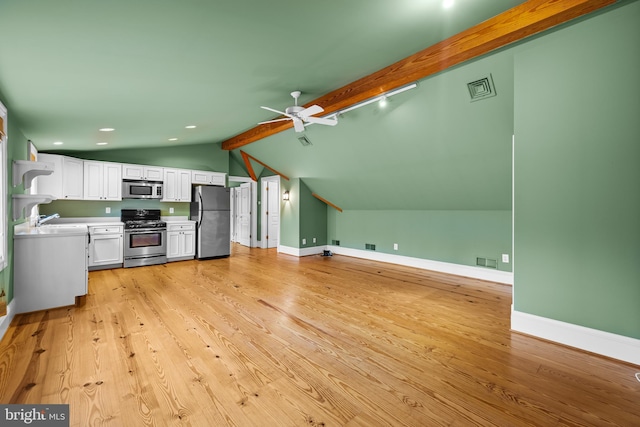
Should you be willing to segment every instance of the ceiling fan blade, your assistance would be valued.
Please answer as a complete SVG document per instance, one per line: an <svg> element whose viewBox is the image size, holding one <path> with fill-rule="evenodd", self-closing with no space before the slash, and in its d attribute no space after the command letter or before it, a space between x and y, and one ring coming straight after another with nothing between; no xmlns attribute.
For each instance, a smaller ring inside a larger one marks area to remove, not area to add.
<svg viewBox="0 0 640 427"><path fill-rule="evenodd" d="M304 125L302 120L294 116L293 121L295 132L303 132L304 130Z"/></svg>
<svg viewBox="0 0 640 427"><path fill-rule="evenodd" d="M305 117L304 120L309 123L319 124L333 126L337 125L338 122L337 119L318 118L316 117Z"/></svg>
<svg viewBox="0 0 640 427"><path fill-rule="evenodd" d="M318 105L313 105L309 107L300 112L299 114L301 117L305 117L314 115L324 111L324 109Z"/></svg>
<svg viewBox="0 0 640 427"><path fill-rule="evenodd" d="M265 124L277 122L284 121L292 120L293 119L286 117L288 118L283 118L271 120L259 122L258 124Z"/></svg>
<svg viewBox="0 0 640 427"><path fill-rule="evenodd" d="M290 115L284 112L273 109L265 106L261 106L260 108L283 115L288 117L292 117Z"/></svg>

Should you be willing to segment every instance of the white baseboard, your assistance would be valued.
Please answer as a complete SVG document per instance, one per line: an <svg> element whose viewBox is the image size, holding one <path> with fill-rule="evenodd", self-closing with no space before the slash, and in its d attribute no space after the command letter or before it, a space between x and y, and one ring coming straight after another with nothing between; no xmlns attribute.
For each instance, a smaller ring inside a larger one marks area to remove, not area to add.
<svg viewBox="0 0 640 427"><path fill-rule="evenodd" d="M326 248L325 246L321 246L301 248L297 248L279 245L277 250L278 252L299 257L303 256L307 256L321 254Z"/></svg>
<svg viewBox="0 0 640 427"><path fill-rule="evenodd" d="M551 319L513 310L512 309L511 322L511 330L519 332L598 354L634 364L640 365L640 340Z"/></svg>
<svg viewBox="0 0 640 427"><path fill-rule="evenodd" d="M327 247L332 253L366 259L412 267L472 278L513 285L513 273L491 269L450 263L425 259L396 255L372 251L355 249L329 245Z"/></svg>
<svg viewBox="0 0 640 427"><path fill-rule="evenodd" d="M7 315L0 317L0 340L2 340L10 325L15 315L15 297L7 306Z"/></svg>
<svg viewBox="0 0 640 427"><path fill-rule="evenodd" d="M509 272L443 262L376 252L328 245L326 246L321 246L302 248L296 248L284 246L278 246L278 252L296 256L306 256L320 254L325 250L329 250L335 254L401 265L455 275L473 278L506 284L513 285L513 273Z"/></svg>

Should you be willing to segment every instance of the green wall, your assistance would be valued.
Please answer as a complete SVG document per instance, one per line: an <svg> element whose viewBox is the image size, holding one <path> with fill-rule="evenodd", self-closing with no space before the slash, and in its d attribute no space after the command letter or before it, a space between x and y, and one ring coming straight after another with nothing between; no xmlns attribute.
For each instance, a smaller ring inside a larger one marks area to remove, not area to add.
<svg viewBox="0 0 640 427"><path fill-rule="evenodd" d="M458 264L475 266L477 257L488 258L497 261L499 270L511 271L511 264L501 263L501 254L511 254L511 211L419 211L415 210L393 211L348 211L340 212L330 209L329 214L328 236L329 244L334 240L340 240L340 246L364 250L367 243L376 245L376 251L386 253ZM393 243L398 243L398 251L393 250Z"/></svg>
<svg viewBox="0 0 640 427"><path fill-rule="evenodd" d="M148 209L161 209L161 216L189 216L189 203L183 202L179 202L167 203L154 200L134 200L112 201L83 201L62 200L40 205L39 210L40 214L47 215L58 213L64 218L75 217L120 217L121 209L133 209L137 208ZM106 213L107 206L111 209L111 213ZM169 208L174 208L174 213L169 212Z"/></svg>
<svg viewBox="0 0 640 427"><path fill-rule="evenodd" d="M304 180L301 180L300 189L300 227L299 248L327 245L327 227L328 223L327 212L327 205L313 196L309 187L305 184ZM306 243L302 244L302 239L306 239ZM313 243L313 238L316 238L316 243Z"/></svg>
<svg viewBox="0 0 640 427"><path fill-rule="evenodd" d="M300 235L300 192L301 182L299 178L293 178L289 180L281 180L281 192L290 191L290 201L282 201L281 205L280 220L280 245L296 248L299 248L301 244Z"/></svg>
<svg viewBox="0 0 640 427"><path fill-rule="evenodd" d="M12 164L13 160L25 160L28 158L27 151L28 141L21 132L17 122L12 117L11 106L3 102L8 109L7 126L8 124L7 135L7 177L8 181L7 192L7 224L8 228L7 233L7 246L8 254L7 261L8 263L6 268L0 272L0 287L6 291L8 304L13 298L13 238L14 234L13 230L15 225L25 222L24 217L15 221L12 220L12 209L13 205L11 196L14 194L25 194L25 189L22 183L15 187L12 186Z"/></svg>
<svg viewBox="0 0 640 427"><path fill-rule="evenodd" d="M71 152L56 151L56 153L84 159L119 162L124 163L160 166L229 173L229 152L221 149L220 144L209 143L211 144L178 145L162 148L128 149L108 150L97 150L82 152L77 151Z"/></svg>
<svg viewBox="0 0 640 427"><path fill-rule="evenodd" d="M281 201L280 240L280 245L296 248L302 248L318 246L323 246L327 244L327 205L313 196L312 192L302 179L296 178L289 180L281 180L281 192L290 191L290 201ZM302 239L306 239L306 243L302 244ZM317 243L312 243L315 236Z"/></svg>
<svg viewBox="0 0 640 427"><path fill-rule="evenodd" d="M640 2L633 2L531 42L518 51L515 61L515 282L514 308L519 311L630 337L640 338Z"/></svg>

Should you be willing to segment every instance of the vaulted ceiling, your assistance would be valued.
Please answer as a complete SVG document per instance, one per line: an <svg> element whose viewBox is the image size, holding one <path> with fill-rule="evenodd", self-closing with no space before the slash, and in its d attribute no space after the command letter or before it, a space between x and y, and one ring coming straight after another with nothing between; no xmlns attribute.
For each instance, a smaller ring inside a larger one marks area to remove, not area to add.
<svg viewBox="0 0 640 427"><path fill-rule="evenodd" d="M273 118L274 114L259 108L263 104L280 110L291 104L290 91L302 90L301 102L306 103L402 59L519 4L523 0L455 0L452 7L445 8L442 0L265 1L261 0L222 1L189 0L101 1L71 0L3 0L0 4L0 94L26 137L34 141L39 149L88 150L214 142L221 142L255 126L257 122ZM100 133L98 128L116 128L113 133ZM106 146L96 147L97 142L109 142ZM196 125L196 129L184 129L188 125ZM54 148L56 140L65 144Z"/></svg>
<svg viewBox="0 0 640 427"><path fill-rule="evenodd" d="M513 132L513 55L510 49L494 56L482 54L611 3L616 0L448 0L259 1L149 0L104 2L80 0L3 0L0 5L0 99L9 107L10 117L41 151L88 151L214 143L232 151L231 156L241 162L239 148L291 177L302 178L312 190L345 209L507 210L511 208L511 136ZM275 118L276 114L260 108L265 105L282 111L293 102L289 92L301 90L300 104L320 103L329 113L413 80L418 87L392 97L386 109L374 104L340 115L337 127L309 125L303 133L313 145L302 146L295 131L279 124L257 126L258 122ZM466 84L486 77L493 81L496 96L473 103ZM468 28L489 23L483 30L464 33ZM99 132L104 127L115 128L113 132ZM429 48L445 40L437 49Z"/></svg>

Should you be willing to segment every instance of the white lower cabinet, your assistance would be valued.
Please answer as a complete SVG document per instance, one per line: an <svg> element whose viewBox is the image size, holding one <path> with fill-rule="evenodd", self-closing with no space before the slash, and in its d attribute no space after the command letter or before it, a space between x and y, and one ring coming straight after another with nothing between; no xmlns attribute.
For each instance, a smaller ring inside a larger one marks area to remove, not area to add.
<svg viewBox="0 0 640 427"><path fill-rule="evenodd" d="M57 230L41 234L37 230L32 233L15 233L13 254L14 270L14 298L12 302L15 306L15 313L24 313L64 306L74 305L77 297L87 294L88 284L87 261L87 232L85 227L82 231L75 230L70 234Z"/></svg>
<svg viewBox="0 0 640 427"><path fill-rule="evenodd" d="M90 241L89 246L89 270L95 270L122 267L123 263L123 225L111 225L107 226L89 226Z"/></svg>
<svg viewBox="0 0 640 427"><path fill-rule="evenodd" d="M195 258L195 221L181 221L179 222L167 222L167 258L169 262L191 259Z"/></svg>

